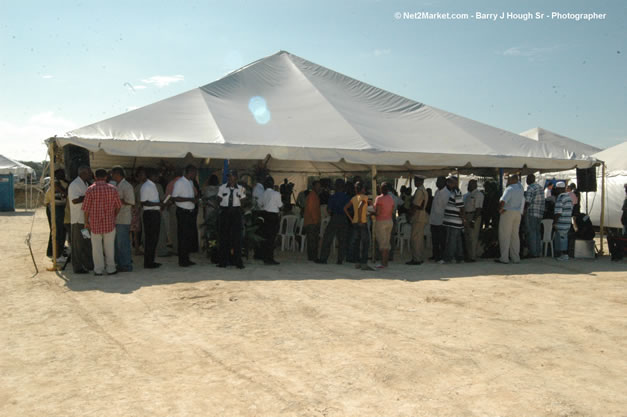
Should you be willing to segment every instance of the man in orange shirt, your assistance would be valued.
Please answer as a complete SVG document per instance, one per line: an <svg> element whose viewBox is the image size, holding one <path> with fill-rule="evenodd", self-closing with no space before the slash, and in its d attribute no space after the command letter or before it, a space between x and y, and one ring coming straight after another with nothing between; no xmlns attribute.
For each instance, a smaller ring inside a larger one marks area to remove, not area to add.
<svg viewBox="0 0 627 417"><path fill-rule="evenodd" d="M321 186L319 181L314 181L312 185L312 189L307 197L305 207L303 228L305 232L307 240L307 248L308 260L315 262L318 258L318 248L320 232L321 213L320 206L319 194L321 190Z"/></svg>
<svg viewBox="0 0 627 417"><path fill-rule="evenodd" d="M365 185L360 181L355 182L355 196L345 205L344 210L345 214L352 222L353 232L350 245L355 246L360 249L356 255L358 260L355 266L357 269L368 270L374 270L368 264L368 256L370 237L367 220L368 197L365 193ZM353 209L353 216L351 216L348 210L352 205Z"/></svg>

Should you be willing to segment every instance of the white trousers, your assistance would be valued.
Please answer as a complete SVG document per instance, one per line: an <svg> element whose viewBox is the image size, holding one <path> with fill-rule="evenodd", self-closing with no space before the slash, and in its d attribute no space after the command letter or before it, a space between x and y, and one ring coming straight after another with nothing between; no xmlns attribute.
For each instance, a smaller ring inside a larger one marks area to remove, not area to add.
<svg viewBox="0 0 627 417"><path fill-rule="evenodd" d="M521 215L520 211L514 210L507 210L500 216L499 225L499 233L500 259L501 262L508 263L510 260L516 263L520 262L520 247L519 230L521 219Z"/></svg>
<svg viewBox="0 0 627 417"><path fill-rule="evenodd" d="M116 231L114 230L105 234L97 234L91 233L92 252L94 267L94 273L101 274L104 272L106 262L106 269L107 273L113 273L116 271L115 256L115 239Z"/></svg>

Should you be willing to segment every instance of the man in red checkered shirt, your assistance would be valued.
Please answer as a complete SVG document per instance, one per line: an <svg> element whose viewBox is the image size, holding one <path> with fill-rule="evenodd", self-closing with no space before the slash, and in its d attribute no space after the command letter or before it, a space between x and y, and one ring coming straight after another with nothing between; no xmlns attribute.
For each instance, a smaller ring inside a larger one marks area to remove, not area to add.
<svg viewBox="0 0 627 417"><path fill-rule="evenodd" d="M90 230L91 234L92 250L94 265L94 272L96 276L102 275L105 269L105 262L107 274L110 275L117 273L114 255L114 249L116 217L121 208L121 204L117 190L115 186L106 183L107 172L103 169L98 169L95 173L96 182L86 189L82 209L85 213L85 227Z"/></svg>

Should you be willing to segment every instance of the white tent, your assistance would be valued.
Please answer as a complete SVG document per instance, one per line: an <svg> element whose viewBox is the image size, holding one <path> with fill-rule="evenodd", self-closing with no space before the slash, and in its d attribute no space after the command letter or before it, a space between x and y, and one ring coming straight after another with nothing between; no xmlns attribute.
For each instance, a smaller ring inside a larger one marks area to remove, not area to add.
<svg viewBox="0 0 627 417"><path fill-rule="evenodd" d="M24 178L28 175L32 175L34 173L34 169L20 162L13 160L2 155L0 155L0 174L12 174L18 178Z"/></svg>
<svg viewBox="0 0 627 417"><path fill-rule="evenodd" d="M573 139L563 136L540 127L535 127L519 134L526 137L527 137L542 143L548 143L568 150L574 157L590 156L602 150L601 149Z"/></svg>
<svg viewBox="0 0 627 417"><path fill-rule="evenodd" d="M621 223L622 207L625 196L624 185L627 184L627 141L620 144L609 148L594 155L597 159L605 162L606 166L606 175L605 184L606 188L605 215L605 223L608 227L621 228ZM601 174L600 169L597 169L597 193L588 193L587 197L590 217L594 225L600 225L601 201ZM582 203L582 207L585 207L585 197Z"/></svg>
<svg viewBox="0 0 627 417"><path fill-rule="evenodd" d="M96 158L110 156L122 157L183 158L189 153L196 158L255 160L263 160L270 171L326 174L369 171L375 165L379 171L408 172L420 170L475 167L554 170L590 167L597 162L592 158L573 154L560 147L536 141L411 100L361 82L286 52L282 51L246 66L212 83L155 103L70 132L64 137L53 138L59 146L74 144L88 149Z"/></svg>

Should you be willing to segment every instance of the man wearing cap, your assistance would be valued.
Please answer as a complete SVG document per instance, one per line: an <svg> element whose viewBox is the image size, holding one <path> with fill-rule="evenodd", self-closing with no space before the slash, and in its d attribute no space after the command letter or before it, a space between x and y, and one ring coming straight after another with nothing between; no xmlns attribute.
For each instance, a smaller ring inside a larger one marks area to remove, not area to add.
<svg viewBox="0 0 627 417"><path fill-rule="evenodd" d="M241 200L246 197L245 188L237 184L238 176L236 170L231 170L229 174L227 183L221 185L218 191L218 198L220 202L219 228L220 242L220 259L217 267L225 268L230 264L235 266L240 269L245 268L241 259L243 226L241 207Z"/></svg>
<svg viewBox="0 0 627 417"><path fill-rule="evenodd" d="M414 178L414 185L416 189L411 204L409 212L411 227L411 235L412 257L411 261L407 262L406 265L419 265L423 263L424 259L424 229L428 219L426 209L426 205L428 201L428 195L424 187L424 176L415 175Z"/></svg>
<svg viewBox="0 0 627 417"><path fill-rule="evenodd" d="M197 201L193 180L196 176L197 170L193 165L188 165L185 169L184 176L180 177L174 185L171 196L176 206L177 230L178 252L178 262L180 267L188 267L196 264L189 259L189 254L192 250L192 243L195 229L197 231L196 217L196 213L195 209Z"/></svg>
<svg viewBox="0 0 627 417"><path fill-rule="evenodd" d="M468 182L468 193L463 196L464 202L465 216L466 220L464 233L466 246L466 262L476 262L479 234L481 227L481 212L483 207L484 197L483 193L477 188L477 180L473 179Z"/></svg>
<svg viewBox="0 0 627 417"><path fill-rule="evenodd" d="M518 180L518 175L510 175L508 178L507 187L503 195L500 200L499 211L500 215L499 224L499 234L500 258L494 261L498 263L508 264L510 260L514 263L520 263L520 247L519 230L521 219L521 215L524 202L524 192L521 185Z"/></svg>
<svg viewBox="0 0 627 417"><path fill-rule="evenodd" d="M572 222L572 215L573 203L569 194L566 190L566 183L560 180L555 186L556 198L554 213L554 217L553 228L556 232L554 238L555 255L559 261L565 261L569 259L568 254L568 232L570 229Z"/></svg>

